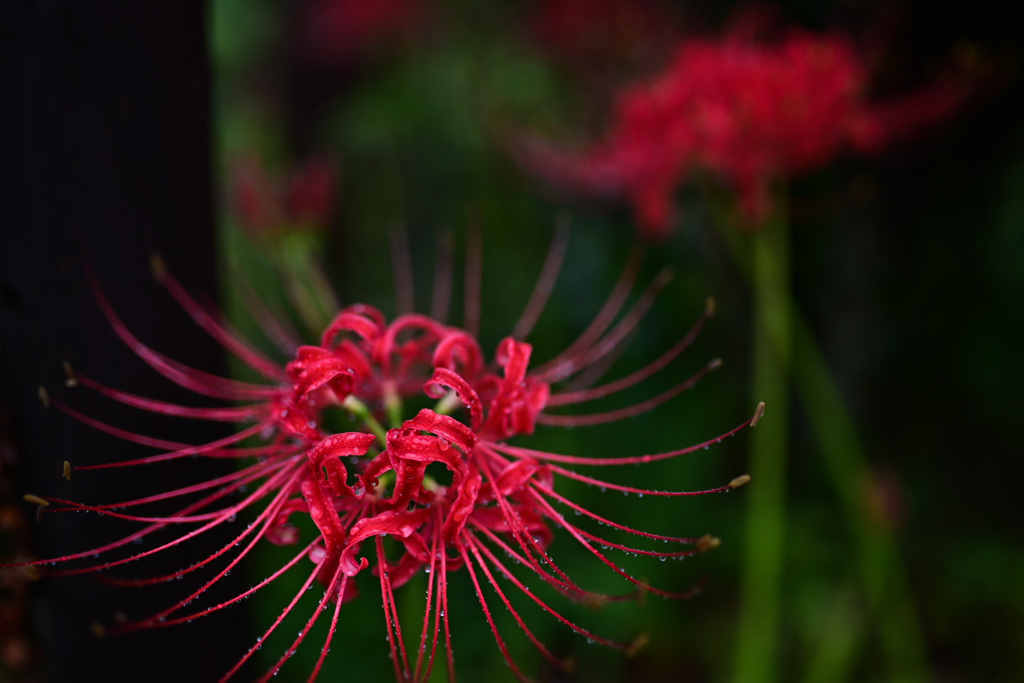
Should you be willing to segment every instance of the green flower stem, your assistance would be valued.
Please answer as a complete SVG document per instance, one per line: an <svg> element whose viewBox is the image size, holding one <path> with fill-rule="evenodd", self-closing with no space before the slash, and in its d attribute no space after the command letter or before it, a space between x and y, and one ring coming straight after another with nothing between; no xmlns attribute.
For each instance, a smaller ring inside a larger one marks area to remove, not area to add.
<svg viewBox="0 0 1024 683"><path fill-rule="evenodd" d="M742 603L736 653L735 680L744 683L769 683L777 679L780 625L780 606L785 524L786 458L789 434L789 383L791 312L788 279L788 238L783 211L779 211L772 220L750 236L754 310L752 391L754 400L766 402L766 415L751 436L750 476L755 484L748 495L747 524Z"/></svg>
<svg viewBox="0 0 1024 683"><path fill-rule="evenodd" d="M796 389L805 408L826 469L836 492L856 544L857 566L894 682L929 681L929 671L917 616L894 536L888 528L871 522L861 486L869 460L823 355L799 310L791 303L783 306L789 326L781 338L791 342L796 361L790 366ZM767 681L775 677L776 664L774 651L764 655L769 643L776 644L778 593L781 583L757 584L763 578L773 578L766 573L770 561L782 566L773 553L781 552L781 546L769 550L769 561L759 556L768 540L755 538L782 521L784 481L770 482L759 472L762 430L788 417L785 397L776 407L770 399L771 394L760 386L759 362L768 352L755 350L755 398L767 402L767 417L753 433L751 473L755 484L750 490L746 576L744 580L744 606L737 652L737 681ZM754 287L756 315L760 321L766 276L774 274L784 284L789 265L779 261L777 268L759 271L759 258L772 259L771 243L785 246L784 226L778 219L751 236L754 254L753 264L747 263L741 250L745 235L721 206L715 214L724 240L738 266ZM779 519L764 519L758 515L767 504L755 495L755 490L779 485L778 496L763 495L777 501ZM822 651L810 658L809 676L838 654ZM825 650L838 646L826 632L819 647ZM762 323L757 322L755 346L761 346ZM761 241L765 233L778 229L780 236ZM856 647L866 639L853 638L851 647ZM786 252L775 249L774 256L785 258ZM773 592L773 597L758 596L759 592ZM757 670L771 666L771 674ZM761 639L763 647L749 642ZM836 681L844 679L833 669ZM775 541L782 542L781 529ZM850 661L848 653L841 659Z"/></svg>
<svg viewBox="0 0 1024 683"><path fill-rule="evenodd" d="M840 683L848 678L854 665L856 656L863 646L866 634L866 616L861 608L859 597L852 588L844 587L836 593L822 623L818 628L820 645L809 659L803 681L807 683L818 683L825 680L831 683Z"/></svg>
<svg viewBox="0 0 1024 683"><path fill-rule="evenodd" d="M402 398L393 384L389 381L384 383L383 389L385 409L388 417L389 425L393 428L397 428L401 427L404 421L404 414Z"/></svg>
<svg viewBox="0 0 1024 683"><path fill-rule="evenodd" d="M380 442L382 446L386 444L386 431L376 418L372 414L367 405L350 394L342 403L342 407L363 421L366 426L376 437Z"/></svg>
<svg viewBox="0 0 1024 683"><path fill-rule="evenodd" d="M867 458L856 427L845 408L842 398L806 321L795 316L794 345L798 362L794 367L794 378L833 485L838 495L857 545L857 562L869 603L879 627L881 644L888 660L893 681L913 682L930 680L923 641L907 578L899 558L897 545L890 530L883 525L872 522L862 494Z"/></svg>

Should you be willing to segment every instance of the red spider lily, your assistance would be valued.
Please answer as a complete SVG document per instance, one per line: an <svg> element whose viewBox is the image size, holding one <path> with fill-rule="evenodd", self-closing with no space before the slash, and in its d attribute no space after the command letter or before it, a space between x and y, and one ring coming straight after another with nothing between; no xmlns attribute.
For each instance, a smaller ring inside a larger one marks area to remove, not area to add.
<svg viewBox="0 0 1024 683"><path fill-rule="evenodd" d="M794 28L773 42L757 37L757 13L745 15L718 39L686 39L661 75L620 92L611 125L603 141L581 154L569 153L537 138L525 137L514 151L524 166L559 189L575 194L627 198L640 230L649 236L665 236L672 220L672 193L695 171L709 172L735 190L743 217L750 226L758 226L771 211L771 188L775 183L821 167L848 150L869 154L949 116L970 91L964 79L946 78L895 100L876 102L867 97L872 74L851 39L837 32L817 34Z"/></svg>
<svg viewBox="0 0 1024 683"><path fill-rule="evenodd" d="M342 67L350 65L369 53L406 42L422 33L427 8L421 0L376 0L372 2L357 0L312 0L303 13L301 25L302 48L313 58L324 63Z"/></svg>
<svg viewBox="0 0 1024 683"><path fill-rule="evenodd" d="M268 237L295 231L321 232L326 229L333 210L338 175L333 164L323 158L312 158L295 168L282 183L272 180L259 162L252 158L245 158L235 163L232 176L232 204L241 226L253 236Z"/></svg>
<svg viewBox="0 0 1024 683"><path fill-rule="evenodd" d="M644 591L682 599L697 591L666 592L635 577L609 557L608 549L663 559L688 557L717 545L714 537L684 538L651 533L616 522L570 500L559 492L559 480L572 480L641 496L677 497L726 492L747 482L745 474L725 485L701 491L667 491L626 486L578 472L575 468L638 465L696 452L757 422L763 409L731 431L700 444L663 453L602 458L550 453L508 443L510 438L533 433L536 424L579 426L615 421L650 409L691 387L719 363L715 360L663 393L626 408L597 413L565 415L551 410L610 396L665 370L694 339L714 309L710 304L689 333L653 363L618 380L595 386L586 374L601 371L648 310L668 278L658 277L627 312L623 310L639 266L633 257L602 310L575 343L549 361L531 369L532 346L511 336L503 340L489 365L476 339L468 332L423 315L405 314L389 322L376 308L349 305L334 318L316 346L299 346L285 366L272 362L191 297L164 268L156 268L160 281L202 328L267 380L260 384L213 376L170 360L134 337L97 288L99 304L119 337L154 370L195 393L232 402L221 408L199 408L151 400L110 388L68 367L69 384L87 387L124 404L163 415L237 423L240 428L232 435L197 447L123 431L53 400L51 404L100 430L162 451L136 460L80 467L76 471L148 465L195 456L236 459L240 466L230 474L152 496L96 506L34 495L27 499L49 509L91 511L143 524L141 529L115 542L34 564L60 563L57 575L99 571L164 552L246 515L252 520L216 553L172 574L119 583L150 585L202 571L210 576L187 597L150 617L117 625L118 632L183 623L240 602L290 571L308 572L301 589L224 679L235 676L316 582L323 586L323 598L291 645L264 677L275 675L329 608L332 625L309 680L317 677L338 627L341 605L357 597L357 578L379 586L396 679L428 681L443 637L449 680L456 679L448 602L449 574L465 568L500 650L517 679L525 678L507 649L482 588L487 582L539 653L555 667L567 666L532 633L511 599L531 601L573 631L610 647L628 650L633 646L604 638L578 625L525 586L524 576L532 573L569 600L616 601ZM200 609L192 606L263 542L298 548L290 560L247 591ZM581 586L559 566L552 551L557 528L636 589L630 594L609 597ZM410 648L398 616L397 591L419 572L429 576L418 649ZM565 247L564 234L556 240L516 334L526 336L551 290ZM594 533L566 518L567 510L618 531L680 546L668 552L636 548ZM404 400L425 396L438 402L409 419L397 418ZM332 415L341 412L359 421L359 429L338 432L330 427ZM148 504L183 500L174 514L145 514ZM318 532L305 539L292 518L309 515ZM147 541L154 547L129 552L134 543ZM160 531L171 533L171 540L155 541ZM573 389L571 379L589 386Z"/></svg>
<svg viewBox="0 0 1024 683"><path fill-rule="evenodd" d="M661 63L679 38L678 23L667 8L654 0L641 0L625 3L614 0L541 0L531 16L531 29L537 43L561 62L565 63L585 78L590 77L596 82L625 73L633 73Z"/></svg>

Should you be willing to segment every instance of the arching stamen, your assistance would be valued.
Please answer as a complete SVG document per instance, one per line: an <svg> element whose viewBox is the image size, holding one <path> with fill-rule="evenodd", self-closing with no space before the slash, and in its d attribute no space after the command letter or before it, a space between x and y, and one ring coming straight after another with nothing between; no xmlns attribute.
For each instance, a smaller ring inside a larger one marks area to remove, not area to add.
<svg viewBox="0 0 1024 683"><path fill-rule="evenodd" d="M506 455L521 458L532 458L549 462L558 462L577 465L636 465L673 458L703 450L707 450L713 445L720 443L726 438L733 436L745 428L754 426L755 422L763 412L763 402L753 417L730 430L716 437L681 449L655 454L636 456L597 458L552 453L514 446L504 443L489 444L491 448Z"/></svg>
<svg viewBox="0 0 1024 683"><path fill-rule="evenodd" d="M69 364L65 364L65 371L68 375L68 382L83 386L107 397L129 406L155 413L179 417L228 422L247 422L266 414L266 402L238 406L224 407L191 407L152 399L120 390L104 385L73 369Z"/></svg>
<svg viewBox="0 0 1024 683"><path fill-rule="evenodd" d="M464 319L463 328L476 338L479 333L481 310L481 299L483 260L482 233L476 219L471 216L467 231L467 237L465 267L464 302Z"/></svg>
<svg viewBox="0 0 1024 683"><path fill-rule="evenodd" d="M668 536L647 532L615 522L607 518L603 517L557 493L553 489L534 487L543 494L569 507L580 514L595 520L601 524L633 534L654 540L688 544L694 543L697 539L689 538ZM565 523L564 518L559 518L558 523Z"/></svg>
<svg viewBox="0 0 1024 683"><path fill-rule="evenodd" d="M568 217L563 215L557 220L555 233L553 237L546 257L533 291L521 317L513 328L512 337L517 340L523 340L527 338L545 307L558 276L568 246L569 228L569 222Z"/></svg>
<svg viewBox="0 0 1024 683"><path fill-rule="evenodd" d="M342 601L343 590L348 578L342 571L339 562L329 582L322 598L314 612L296 638L276 662L273 667L269 670L259 679L259 683L264 683L277 675L283 665L297 650L326 608L331 601L331 596L336 595L335 591L339 591L337 601L339 608ZM337 606L334 613L337 614Z"/></svg>
<svg viewBox="0 0 1024 683"><path fill-rule="evenodd" d="M557 406L583 402L605 397L634 385L652 376L671 362L690 346L700 333L713 310L713 300L709 299L705 311L687 333L674 346L653 362L627 376L609 383L602 386L569 393L555 393L548 400L547 406Z"/></svg>
<svg viewBox="0 0 1024 683"><path fill-rule="evenodd" d="M440 323L446 323L451 302L453 278L453 254L454 248L452 234L448 231L437 235L434 277L431 304L431 317Z"/></svg>
<svg viewBox="0 0 1024 683"><path fill-rule="evenodd" d="M547 661L558 669L563 669L563 662L552 654L548 649L533 633L527 626L502 589L488 567L471 535L468 535L465 542L487 580L498 595L499 599L504 605L520 628L538 651ZM531 593L520 583L517 587L525 594L533 597Z"/></svg>
<svg viewBox="0 0 1024 683"><path fill-rule="evenodd" d="M502 574L521 591L548 613L577 633L608 647L615 649L626 650L626 645L597 635L575 624L554 609L526 587L515 575L486 545L474 538L472 540L474 547L479 549Z"/></svg>
<svg viewBox="0 0 1024 683"><path fill-rule="evenodd" d="M268 638L281 624L284 620L294 609L296 605L310 587L319 574L321 565L317 564L293 598L269 628L258 639L256 645L252 646L233 668L220 679L220 683L224 683L234 676L241 668L254 654L262 642ZM303 550L295 559L309 554L313 547L320 539L317 539ZM262 583L252 589L254 591L266 583ZM280 574L276 572L272 575L275 579Z"/></svg>
<svg viewBox="0 0 1024 683"><path fill-rule="evenodd" d="M244 304L243 308L251 316L257 327L285 356L292 357L298 347L302 344L299 334L287 317L280 310L272 309L265 299L259 295L244 273L235 264L231 264L231 281L236 291Z"/></svg>
<svg viewBox="0 0 1024 683"><path fill-rule="evenodd" d="M582 475L555 465L550 465L553 471L566 477L599 487L603 490L614 490L630 494L639 494L666 497L686 497L728 492L736 488L730 484L710 489L694 491L678 491L646 489L621 485Z"/></svg>
<svg viewBox="0 0 1024 683"><path fill-rule="evenodd" d="M249 344L233 334L212 314L192 297L169 272L162 258L157 253L151 256L151 266L154 277L172 296L197 324L214 339L248 365L266 377L279 381L287 378L279 366Z"/></svg>
<svg viewBox="0 0 1024 683"><path fill-rule="evenodd" d="M397 680L408 680L411 676L408 659L401 627L388 570L389 565L383 549L383 543L380 535L375 535L375 543L377 558L377 564L385 619L387 626L387 636Z"/></svg>
<svg viewBox="0 0 1024 683"><path fill-rule="evenodd" d="M590 324L578 338L565 350L550 360L534 369L533 374L538 377L545 375L569 358L590 347L610 326L626 301L638 274L642 258L642 249L635 246L620 276L607 300Z"/></svg>
<svg viewBox="0 0 1024 683"><path fill-rule="evenodd" d="M415 309L412 261L409 246L408 235L403 226L396 226L389 231L389 239L397 309L397 315L404 315L413 313Z"/></svg>
<svg viewBox="0 0 1024 683"><path fill-rule="evenodd" d="M625 419L650 410L694 387L698 381L711 371L720 367L721 363L720 359L715 359L688 379L654 397L628 407L595 414L579 415L553 415L546 413L537 414L536 423L543 424L572 427L590 426Z"/></svg>
<svg viewBox="0 0 1024 683"><path fill-rule="evenodd" d="M566 357L564 361L544 374L537 374L538 379L549 382L559 381L569 377L595 362L611 351L629 334L633 331L653 305L657 297L672 279L673 273L667 269L660 272L621 321L606 335L590 347L581 349L577 354Z"/></svg>
<svg viewBox="0 0 1024 683"><path fill-rule="evenodd" d="M429 574L425 604L423 624L420 640L419 651L414 669L414 681L425 681L429 680L436 651L440 626L440 614L443 610L440 603L440 581L447 579L438 575L438 555L445 552L441 535L443 520L440 507L436 507L434 515L432 541L430 551L430 561L425 571ZM434 612L433 636L429 656L425 656L428 636L431 611ZM437 585L438 591L434 590Z"/></svg>
<svg viewBox="0 0 1024 683"><path fill-rule="evenodd" d="M579 543L596 557L604 564L631 583L645 590L664 597L679 599L690 599L701 591L699 585L685 592L676 592L666 591L655 587L634 577L609 559L599 550L591 545L572 524L563 526ZM532 498L542 507L552 514L558 514L541 496L533 492Z"/></svg>
<svg viewBox="0 0 1024 683"><path fill-rule="evenodd" d="M494 621L475 571L464 546L460 544L458 549L473 584L483 612L501 653L514 676L521 681L526 680L509 653L506 645Z"/></svg>

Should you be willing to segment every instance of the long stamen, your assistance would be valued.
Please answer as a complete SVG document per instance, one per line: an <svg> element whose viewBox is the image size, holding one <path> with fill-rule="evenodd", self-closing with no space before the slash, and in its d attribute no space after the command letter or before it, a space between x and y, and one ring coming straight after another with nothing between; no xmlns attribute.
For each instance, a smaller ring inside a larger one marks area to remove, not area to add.
<svg viewBox="0 0 1024 683"><path fill-rule="evenodd" d="M626 301L638 274L643 255L639 248L635 248L611 293L594 319L581 335L565 350L550 360L534 369L533 374L538 377L546 376L553 368L563 364L566 358L574 356L582 350L590 347L610 326Z"/></svg>
<svg viewBox="0 0 1024 683"><path fill-rule="evenodd" d="M565 392L552 395L548 401L548 406L556 406L583 402L605 397L634 385L652 376L670 363L692 344L703 328L705 323L714 310L713 300L709 299L704 313L682 339L655 361L623 378L614 381L600 387L592 388L571 392Z"/></svg>
<svg viewBox="0 0 1024 683"><path fill-rule="evenodd" d="M521 317L514 327L511 335L514 339L521 340L527 338L536 323L546 304L552 291L563 261L568 245L569 229L567 217L560 217L556 226L556 230L534 289Z"/></svg>
<svg viewBox="0 0 1024 683"><path fill-rule="evenodd" d="M628 407L599 413L582 415L553 415L546 413L539 414L536 419L538 423L558 426L573 427L589 426L622 420L648 411L668 401L695 386L699 380L712 371L721 366L721 359L714 359L692 376L658 395Z"/></svg>
<svg viewBox="0 0 1024 683"><path fill-rule="evenodd" d="M218 342L244 362L267 377L279 381L288 379L279 365L275 363L234 334L230 333L221 323L193 298L188 293L168 271L166 265L159 255L154 255L151 260L152 271L155 279L162 284L199 326Z"/></svg>
<svg viewBox="0 0 1024 683"><path fill-rule="evenodd" d="M454 247L451 232L444 232L438 236L437 240L434 279L431 303L431 318L441 323L445 323L448 317L451 298L453 279L453 253Z"/></svg>
<svg viewBox="0 0 1024 683"><path fill-rule="evenodd" d="M413 280L412 275L412 262L407 233L402 227L397 227L389 231L389 239L398 315L405 315L413 313L415 309Z"/></svg>

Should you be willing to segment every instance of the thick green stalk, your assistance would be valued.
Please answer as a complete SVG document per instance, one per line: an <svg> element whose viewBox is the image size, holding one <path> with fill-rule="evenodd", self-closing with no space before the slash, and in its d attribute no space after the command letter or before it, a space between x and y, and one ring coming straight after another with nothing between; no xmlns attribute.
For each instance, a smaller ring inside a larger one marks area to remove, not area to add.
<svg viewBox="0 0 1024 683"><path fill-rule="evenodd" d="M803 679L806 683L818 683L824 681L831 683L841 683L849 678L866 637L866 617L860 603L860 596L851 588L842 587L837 590L823 622L819 627L819 645L808 659Z"/></svg>
<svg viewBox="0 0 1024 683"><path fill-rule="evenodd" d="M900 683L913 683L930 680L921 632L908 583L891 530L870 521L861 487L869 460L822 353L807 323L793 303L782 306L790 320L782 339L793 347L792 377L816 439L825 468L838 497L856 545L856 566L890 671L890 680ZM744 586L744 605L737 652L737 681L768 681L775 678L777 664L774 651L766 653L767 648L777 646L779 582L757 585L767 575L768 561L756 553L781 552L781 547L768 549L768 538L754 539L773 523L758 518L758 510L769 505L755 495L758 489L778 485L779 519L774 521L781 524L784 481L766 482L756 466L762 453L758 437L778 420L789 420L784 400L776 407L759 384L759 355L755 355L755 398L767 402L767 418L753 434L751 472L756 486L752 486L748 522L747 567ZM758 253L769 261L774 253L785 259L786 251L769 249L755 240L783 225L765 225L755 238L753 263L749 263L741 251L744 241L733 219L720 210L716 215L723 238L740 269L753 286L757 316L762 307L765 272L758 270ZM829 667L839 682L851 672L835 669L839 661L853 662L852 653L829 653L827 649L841 646L823 632L819 651L809 658L808 676ZM850 647L858 648L866 641L862 634L848 638ZM758 666L773 667L771 672L757 672ZM761 335L765 329L759 322L754 335ZM758 591L772 591L772 596L757 596ZM785 234L772 240L785 245ZM761 337L755 337L755 346L761 346ZM779 279L785 283L785 269ZM858 622L863 629L870 624ZM778 543L783 542L780 528Z"/></svg>
<svg viewBox="0 0 1024 683"><path fill-rule="evenodd" d="M889 663L891 680L906 683L930 680L925 651L907 579L900 561L895 540L887 527L872 522L862 494L867 458L855 425L845 409L841 396L806 322L797 315L794 320L794 347L800 362L794 365L794 379L832 482L841 502L857 546L857 561L865 591L879 629L881 643Z"/></svg>
<svg viewBox="0 0 1024 683"><path fill-rule="evenodd" d="M750 236L754 316L752 399L766 403L766 415L751 436L750 474L754 483L748 495L747 526L740 624L736 651L735 680L741 683L772 683L778 672L781 592L785 521L786 469L789 429L789 376L791 333L787 223L781 210L774 219Z"/></svg>

